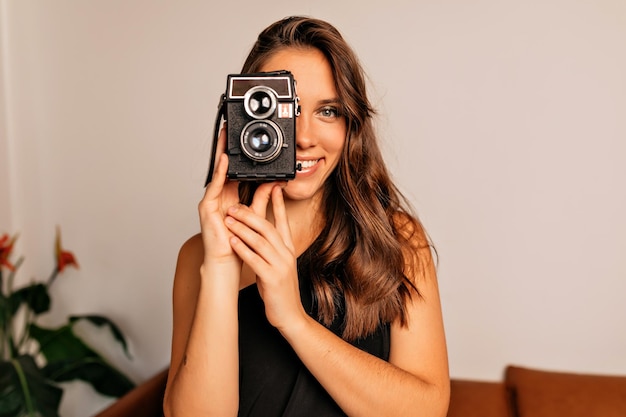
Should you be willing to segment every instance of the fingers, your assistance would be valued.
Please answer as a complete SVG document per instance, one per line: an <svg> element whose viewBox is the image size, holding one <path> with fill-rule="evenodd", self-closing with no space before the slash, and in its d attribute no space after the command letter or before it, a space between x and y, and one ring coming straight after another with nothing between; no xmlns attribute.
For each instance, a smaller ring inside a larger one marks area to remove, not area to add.
<svg viewBox="0 0 626 417"><path fill-rule="evenodd" d="M241 241L254 252L270 263L275 256L281 257L293 252L286 212L279 185L273 184L256 191L254 203L258 204L256 208L237 205L228 209L225 223L229 230ZM278 215L280 219L275 225L269 222L264 215L270 195L279 202L273 202L279 211Z"/></svg>
<svg viewBox="0 0 626 417"><path fill-rule="evenodd" d="M225 153L226 143L226 123L224 123L221 129L218 137L218 141L216 149L216 154L218 155L222 155L220 154Z"/></svg>
<svg viewBox="0 0 626 417"><path fill-rule="evenodd" d="M293 250L293 245L291 232L288 221L286 209L283 197L282 188L277 186L272 189L271 197L275 223L275 227L285 243L289 248Z"/></svg>
<svg viewBox="0 0 626 417"><path fill-rule="evenodd" d="M230 244L233 250L244 263L251 266L257 275L272 261L259 255L249 247L250 243L250 239L233 234L230 238ZM228 218L226 221L227 226L230 226ZM229 228L231 233L235 233L230 227ZM234 219L230 218L231 222Z"/></svg>
<svg viewBox="0 0 626 417"><path fill-rule="evenodd" d="M270 182L272 183L264 183L260 185L256 190L254 194L253 200L250 207L257 215L263 218L266 218L267 207L269 202L272 190L276 183Z"/></svg>
<svg viewBox="0 0 626 417"><path fill-rule="evenodd" d="M281 245L280 236L272 230L272 225L264 218L255 213L249 208L243 205L237 205L228 209L225 223L229 230L249 247L262 256L270 251L270 247Z"/></svg>
<svg viewBox="0 0 626 417"><path fill-rule="evenodd" d="M286 271L290 271L295 270L296 264L296 259L292 252L287 249L280 239L269 239L247 227L233 218L227 218L226 222L228 229L232 234L229 240L232 249L242 261L250 267L261 281L273 280L285 275Z"/></svg>
<svg viewBox="0 0 626 417"><path fill-rule="evenodd" d="M211 181L207 187L205 193L205 198L212 199L217 198L222 191L226 182L226 179L228 167L228 158L226 154L222 153L219 156L214 172L213 177Z"/></svg>
<svg viewBox="0 0 626 417"><path fill-rule="evenodd" d="M212 180L207 186L203 197L199 204L201 220L201 224L206 217L216 214L220 214L219 223L222 229L224 216L227 208L239 202L238 189L238 182L234 181L228 181L227 176L229 161L228 157L225 153L221 153L217 159Z"/></svg>

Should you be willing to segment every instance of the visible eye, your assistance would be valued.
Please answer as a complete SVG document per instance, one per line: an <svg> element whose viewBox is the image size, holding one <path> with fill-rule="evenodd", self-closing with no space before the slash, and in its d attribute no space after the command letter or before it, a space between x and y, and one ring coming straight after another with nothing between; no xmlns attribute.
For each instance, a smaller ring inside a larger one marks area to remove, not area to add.
<svg viewBox="0 0 626 417"><path fill-rule="evenodd" d="M336 107L332 106L325 106L319 110L319 113L322 117L327 118L335 118L339 117L339 111Z"/></svg>

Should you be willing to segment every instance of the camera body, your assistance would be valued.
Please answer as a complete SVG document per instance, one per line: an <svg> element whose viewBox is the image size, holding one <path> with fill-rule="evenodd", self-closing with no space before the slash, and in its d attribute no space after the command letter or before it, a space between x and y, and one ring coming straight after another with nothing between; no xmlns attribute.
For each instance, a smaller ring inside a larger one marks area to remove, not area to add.
<svg viewBox="0 0 626 417"><path fill-rule="evenodd" d="M299 109L294 77L289 71L272 72L247 74L228 74L226 92L224 98L224 116L227 122L227 137L226 150L229 160L227 175L229 179L256 181L292 180L296 173L296 157L295 124Z"/></svg>

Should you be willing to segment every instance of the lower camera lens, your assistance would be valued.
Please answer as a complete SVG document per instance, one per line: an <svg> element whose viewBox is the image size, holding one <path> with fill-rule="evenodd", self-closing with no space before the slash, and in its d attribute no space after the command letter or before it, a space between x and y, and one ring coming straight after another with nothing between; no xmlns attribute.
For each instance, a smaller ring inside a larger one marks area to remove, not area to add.
<svg viewBox="0 0 626 417"><path fill-rule="evenodd" d="M262 121L256 120L245 125L241 132L240 143L243 153L250 159L257 162L265 163L270 162L279 156L281 150L283 145L283 137L281 129L273 122L269 120Z"/></svg>
<svg viewBox="0 0 626 417"><path fill-rule="evenodd" d="M271 147L272 143L271 138L269 134L266 129L256 129L250 133L248 142L251 149L257 152L266 152Z"/></svg>

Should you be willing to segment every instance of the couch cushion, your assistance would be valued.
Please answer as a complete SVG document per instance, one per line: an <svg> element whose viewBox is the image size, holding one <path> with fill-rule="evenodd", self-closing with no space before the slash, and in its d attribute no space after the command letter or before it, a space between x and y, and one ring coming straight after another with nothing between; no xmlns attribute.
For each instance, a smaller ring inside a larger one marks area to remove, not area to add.
<svg viewBox="0 0 626 417"><path fill-rule="evenodd" d="M507 404L507 394L505 386L502 382L486 382L454 379L451 381L450 404L447 416L450 417L512 417Z"/></svg>
<svg viewBox="0 0 626 417"><path fill-rule="evenodd" d="M517 417L610 417L626 417L626 376L609 376L543 371L513 366L508 366L505 373L505 384L511 393L513 401L517 409Z"/></svg>

